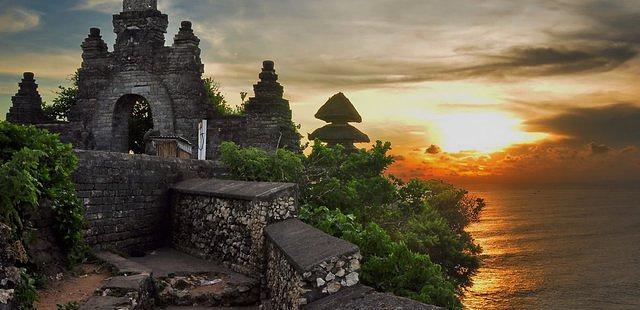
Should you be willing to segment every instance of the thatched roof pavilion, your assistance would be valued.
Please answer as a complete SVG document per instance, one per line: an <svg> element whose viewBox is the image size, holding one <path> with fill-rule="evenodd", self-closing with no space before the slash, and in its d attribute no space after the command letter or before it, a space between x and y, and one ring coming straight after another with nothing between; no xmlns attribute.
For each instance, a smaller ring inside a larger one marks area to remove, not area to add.
<svg viewBox="0 0 640 310"><path fill-rule="evenodd" d="M338 93L330 98L319 110L316 114L315 117L330 124L316 130L309 135L309 139L313 140L317 139L328 144L330 146L340 144L349 149L355 149L354 143L359 143L370 142L369 137L358 129L348 124L350 122L362 123L362 118L348 98L342 93Z"/></svg>

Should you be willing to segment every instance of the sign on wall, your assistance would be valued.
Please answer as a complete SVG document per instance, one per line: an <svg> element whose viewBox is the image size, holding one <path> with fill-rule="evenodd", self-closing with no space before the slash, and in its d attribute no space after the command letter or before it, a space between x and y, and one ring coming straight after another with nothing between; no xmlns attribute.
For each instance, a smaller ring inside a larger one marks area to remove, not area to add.
<svg viewBox="0 0 640 310"><path fill-rule="evenodd" d="M206 155L207 133L207 120L203 120L199 123L198 128L198 159L201 160L206 160Z"/></svg>

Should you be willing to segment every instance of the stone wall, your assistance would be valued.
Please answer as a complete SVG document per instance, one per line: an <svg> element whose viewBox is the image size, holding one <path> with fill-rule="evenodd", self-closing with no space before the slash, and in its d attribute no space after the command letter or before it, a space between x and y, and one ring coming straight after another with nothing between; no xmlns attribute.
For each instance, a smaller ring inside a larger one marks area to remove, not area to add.
<svg viewBox="0 0 640 310"><path fill-rule="evenodd" d="M213 163L209 161L170 159L141 155L131 155L118 153L87 151L76 151L79 161L74 176L78 196L86 208L86 216L88 227L85 232L85 238L88 244L97 249L111 247L126 251L151 249L160 245L166 238L170 200L169 189L171 184L190 178L211 177L216 173Z"/></svg>
<svg viewBox="0 0 640 310"><path fill-rule="evenodd" d="M226 141L235 143L238 145L242 145L246 138L246 117L242 116L232 116L221 116L208 121L207 140L207 151L206 153L207 159L219 162L219 154L218 149L221 143Z"/></svg>
<svg viewBox="0 0 640 310"><path fill-rule="evenodd" d="M353 287L359 283L360 261L361 257L358 247L343 240L328 235L296 219L290 219L267 227L266 231L268 242L266 279L272 303L275 309L297 309L301 306L338 292L344 288Z"/></svg>
<svg viewBox="0 0 640 310"><path fill-rule="evenodd" d="M173 198L171 240L176 248L199 257L220 262L235 271L250 275L258 275L263 273L265 262L265 241L264 230L267 225L278 221L297 216L297 188L296 184L247 182L214 180L188 180L174 186L175 193Z"/></svg>

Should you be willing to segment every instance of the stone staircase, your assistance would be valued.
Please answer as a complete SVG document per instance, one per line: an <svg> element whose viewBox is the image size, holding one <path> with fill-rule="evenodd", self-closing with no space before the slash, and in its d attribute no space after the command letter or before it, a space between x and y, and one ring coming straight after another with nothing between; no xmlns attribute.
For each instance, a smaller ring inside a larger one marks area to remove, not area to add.
<svg viewBox="0 0 640 310"><path fill-rule="evenodd" d="M97 293L80 309L157 309L161 308L176 309L257 309L260 302L260 285L259 280L237 273L214 263L197 258L170 248L163 248L154 251L142 257L124 257L108 252L101 252L97 254L98 258L112 267L115 275L107 280Z"/></svg>

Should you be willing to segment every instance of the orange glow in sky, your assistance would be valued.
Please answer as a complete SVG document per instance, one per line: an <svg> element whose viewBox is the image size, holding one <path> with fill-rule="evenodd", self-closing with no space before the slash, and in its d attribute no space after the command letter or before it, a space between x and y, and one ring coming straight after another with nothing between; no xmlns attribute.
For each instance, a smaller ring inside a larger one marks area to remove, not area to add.
<svg viewBox="0 0 640 310"><path fill-rule="evenodd" d="M505 113L488 111L479 111L477 112L470 112L445 114L436 119L434 125L437 137L440 142L440 147L447 152L475 151L483 153L487 153L499 151L513 144L531 142L544 137L546 135L523 132L519 127L522 121Z"/></svg>

